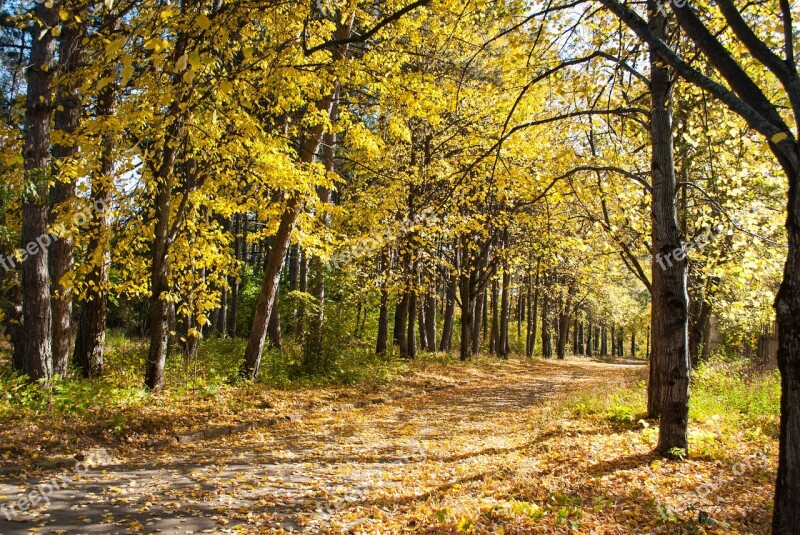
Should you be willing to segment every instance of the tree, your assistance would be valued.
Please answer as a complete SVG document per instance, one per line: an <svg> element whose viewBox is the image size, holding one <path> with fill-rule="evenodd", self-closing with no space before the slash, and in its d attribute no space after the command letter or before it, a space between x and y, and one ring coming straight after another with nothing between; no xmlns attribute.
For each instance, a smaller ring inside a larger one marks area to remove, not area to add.
<svg viewBox="0 0 800 535"><path fill-rule="evenodd" d="M49 254L47 247L53 239L48 233L49 183L52 175L50 167L51 119L53 80L56 64L56 38L52 29L57 25L58 5L53 3L43 3L36 6L34 19L31 26L32 41L27 79L28 84L25 119L25 145L23 151L25 162L25 191L22 212L22 246L27 256L22 263L23 319L26 331L24 356L26 372L31 379L51 380L53 373L52 333L52 313L48 264Z"/></svg>
<svg viewBox="0 0 800 535"><path fill-rule="evenodd" d="M653 49L658 56L685 80L707 91L743 118L749 126L762 135L783 171L788 183L787 220L788 248L783 280L775 302L779 336L778 361L782 379L780 450L772 532L779 534L796 533L800 528L800 184L800 146L787 122L778 110L777 101L766 96L772 94L789 103L793 112L796 132L800 131L800 79L795 61L792 16L789 1L781 1L778 6L760 6L758 15L747 13L736 7L732 0L721 0L715 5L727 25L728 42L711 30L709 21L703 21L691 5L671 3L670 7L677 23L692 41L702 56L713 68L713 74L709 76L690 65L682 55L652 31L637 13L616 0L600 1ZM758 35L758 21L762 15L782 21L783 43ZM781 87L777 93L769 81L754 73L748 74L741 59L743 54L750 54L761 67L775 76ZM782 49L782 58L774 49Z"/></svg>

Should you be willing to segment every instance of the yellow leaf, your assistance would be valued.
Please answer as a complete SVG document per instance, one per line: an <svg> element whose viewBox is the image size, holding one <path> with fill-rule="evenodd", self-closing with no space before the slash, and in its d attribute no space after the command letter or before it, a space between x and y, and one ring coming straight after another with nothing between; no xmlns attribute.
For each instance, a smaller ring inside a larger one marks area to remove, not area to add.
<svg viewBox="0 0 800 535"><path fill-rule="evenodd" d="M211 22L209 18L205 15L202 15L196 19L197 26L204 30L208 30L211 26Z"/></svg>
<svg viewBox="0 0 800 535"><path fill-rule="evenodd" d="M113 56L117 54L124 46L126 42L125 37L112 41L106 45L106 56Z"/></svg>
<svg viewBox="0 0 800 535"><path fill-rule="evenodd" d="M184 53L177 61L175 65L175 72L181 72L187 68L188 60L188 56Z"/></svg>
<svg viewBox="0 0 800 535"><path fill-rule="evenodd" d="M776 144L787 139L789 137L787 133L783 132L779 132L775 134L771 137L771 139L772 143Z"/></svg>

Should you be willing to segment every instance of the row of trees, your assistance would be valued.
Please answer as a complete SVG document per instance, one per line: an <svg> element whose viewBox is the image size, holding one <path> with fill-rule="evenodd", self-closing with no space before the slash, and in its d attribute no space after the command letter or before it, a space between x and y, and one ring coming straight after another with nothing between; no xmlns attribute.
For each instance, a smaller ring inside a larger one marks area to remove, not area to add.
<svg viewBox="0 0 800 535"><path fill-rule="evenodd" d="M744 8L723 0L714 5L628 6L616 0L584 1L533 6L514 1L463 6L453 1L265 3L184 0L180 2L55 0L33 5L11 4L2 16L2 198L0 254L16 261L2 279L3 324L12 344L14 367L43 382L66 374L71 359L88 378L103 375L108 304L147 299L146 330L150 340L145 382L152 391L164 388L164 367L173 346L192 352L204 332L247 336L240 374L256 378L267 339L280 346L282 330L302 339L304 364L311 372L324 370L331 351L325 312L343 302L357 303L356 333L374 324L377 353L386 353L393 340L401 357L413 358L418 349L449 351L457 340L462 360L482 351L508 356L516 320L518 350L532 356L538 338L544 356L587 348L621 354L621 329L650 356L649 413L661 419L658 451L686 450L690 364L701 354L712 314L739 332L752 332L770 317L769 305L776 291L783 389L780 468L776 493L775 533L794 533L800 524L800 423L800 268L797 123L800 101L791 6L785 0ZM246 318L240 312L240 288L257 274L260 285ZM788 220L780 228L782 183L776 169L788 180ZM685 243L698 235L713 236L708 244L685 253ZM789 251L781 279L779 259L788 236Z"/></svg>

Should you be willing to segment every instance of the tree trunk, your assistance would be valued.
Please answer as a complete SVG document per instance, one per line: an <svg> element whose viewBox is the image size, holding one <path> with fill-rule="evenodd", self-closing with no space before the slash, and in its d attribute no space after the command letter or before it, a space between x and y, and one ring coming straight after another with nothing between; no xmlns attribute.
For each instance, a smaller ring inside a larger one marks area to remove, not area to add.
<svg viewBox="0 0 800 535"><path fill-rule="evenodd" d="M425 304L425 324L426 336L428 343L428 350L432 352L436 352L436 313L437 309L436 302L436 297L435 293L431 292L426 295Z"/></svg>
<svg viewBox="0 0 800 535"><path fill-rule="evenodd" d="M388 347L388 330L389 316L388 301L389 295L384 283L381 288L381 294L380 309L378 323L378 332L376 346L376 354L379 355L384 354Z"/></svg>
<svg viewBox="0 0 800 535"><path fill-rule="evenodd" d="M441 339L439 347L440 351L449 352L452 347L452 339L454 323L455 308L456 306L455 295L458 290L457 280L457 276L449 274L447 279L445 297L445 306Z"/></svg>
<svg viewBox="0 0 800 535"><path fill-rule="evenodd" d="M155 204L155 227L151 273L151 293L150 302L151 324L150 342L145 383L150 390L158 391L163 388L164 377L163 373L167 354L169 332L168 321L169 303L166 298L169 291L169 278L170 270L168 252L168 239L173 180L173 168L176 154L177 140L180 136L180 120L171 124L170 132L166 137L163 149L164 155L156 179L157 184ZM177 111L173 111L173 116L177 116Z"/></svg>
<svg viewBox="0 0 800 535"><path fill-rule="evenodd" d="M80 43L84 33L84 24L72 22L62 24L62 31L59 46L59 70L64 80L57 91L54 127L63 137L63 141L53 146L52 150L55 166L66 163L77 153L78 143L73 137L80 126L82 97L80 86L81 81L76 79L76 72L80 64L79 51ZM53 374L62 377L66 376L71 346L72 328L72 288L70 283L64 284L65 276L72 272L74 261L74 241L71 228L67 234L54 242L50 248L51 295L52 317ZM64 209L69 213L69 205L75 201L76 182L73 178L66 181L57 176L51 191L52 210L51 222L55 224L58 211Z"/></svg>
<svg viewBox="0 0 800 535"><path fill-rule="evenodd" d="M615 322L611 324L611 357L616 357L618 349L617 346L618 336Z"/></svg>
<svg viewBox="0 0 800 535"><path fill-rule="evenodd" d="M652 183L652 228L653 258L657 260L652 265L652 306L653 356L650 362L657 368L651 376L651 387L660 391L660 421L657 451L667 456L676 449L687 451L688 397L689 391L688 320L688 301L686 285L687 262L683 252L675 202L676 184L674 168L672 115L672 84L670 71L656 53L650 52L651 80L651 119L652 161L651 165ZM651 14L649 26L663 40L667 40L667 18L658 11L654 0L648 0L648 7ZM659 381L652 385L652 379Z"/></svg>
<svg viewBox="0 0 800 535"><path fill-rule="evenodd" d="M170 227L175 165L179 146L184 134L184 117L185 109L180 98L174 98L166 113L171 120L168 124L162 144L159 166L153 177L155 182L154 230L150 277L150 307L151 321L150 342L145 379L145 386L153 391L162 390L164 381L164 370L169 344L169 314L170 304L168 300L171 256L169 252L170 242ZM173 55L176 61L185 51L188 41L187 35L181 31L177 36ZM174 73L172 80L172 88L179 88L183 83L181 77Z"/></svg>
<svg viewBox="0 0 800 535"><path fill-rule="evenodd" d="M273 312L271 315L268 326L268 334L270 346L273 347L279 351L283 350L281 321L279 312L280 292L280 288L275 298L275 302Z"/></svg>
<svg viewBox="0 0 800 535"><path fill-rule="evenodd" d="M702 357L707 357L705 348L709 345L707 336L710 330L710 321L712 309L711 304L703 296L699 296L697 305L690 301L690 305L689 336L689 357L692 368L696 368Z"/></svg>
<svg viewBox="0 0 800 535"><path fill-rule="evenodd" d="M503 270L502 281L502 287L499 340L498 353L502 358L507 358L510 352L509 335L509 316L510 312L509 299L510 273L507 265L505 265Z"/></svg>
<svg viewBox="0 0 800 535"><path fill-rule="evenodd" d="M311 371L319 371L322 360L322 329L324 320L325 298L325 274L326 268L320 257L315 256L311 261L312 285L312 295L316 308L309 321L308 335L305 340L304 357L304 366ZM334 160L334 148L336 141L335 134L325 133L322 140L323 162L327 173L333 173L335 169ZM323 210L321 221L322 226L326 228L330 226L331 218L326 206L331 202L332 192L330 188L323 187L318 189L318 197ZM332 118L336 115L337 106L334 101L330 112Z"/></svg>
<svg viewBox="0 0 800 535"><path fill-rule="evenodd" d="M608 357L608 344L607 329L605 323L604 323L601 328L600 351L600 357Z"/></svg>
<svg viewBox="0 0 800 535"><path fill-rule="evenodd" d="M425 312L425 299L423 295L422 298L418 297L416 305L418 326L419 334L420 346L423 351L428 351L428 346L426 325Z"/></svg>
<svg viewBox="0 0 800 535"><path fill-rule="evenodd" d="M240 284L238 275L229 278L231 289L231 302L230 325L229 330L231 338L236 338L237 334L238 313L239 299L239 290ZM241 257L241 243L242 239L240 235L242 231L242 215L233 214L233 223L234 241L233 245L234 249L234 256L238 264ZM241 268L238 273L241 273Z"/></svg>
<svg viewBox="0 0 800 535"><path fill-rule="evenodd" d="M37 4L35 10L36 17L42 21L43 26L34 25L27 77L27 91L25 121L25 143L23 152L26 181L32 185L32 191L23 196L22 213L22 247L26 252L22 261L23 319L25 330L25 371L32 380L50 380L53 374L52 343L52 313L48 265L49 256L47 248L52 240L47 233L48 213L48 183L51 165L50 152L50 123L52 104L51 96L55 66L56 41L51 31L41 31L41 27L50 28L57 26L58 7L50 2Z"/></svg>
<svg viewBox="0 0 800 535"><path fill-rule="evenodd" d="M216 333L223 338L227 336L228 299L229 291L227 286L221 289L220 307L218 313L216 324Z"/></svg>
<svg viewBox="0 0 800 535"><path fill-rule="evenodd" d="M291 194L281 218L277 232L273 238L269 264L266 269L255 310L253 324L242 364L242 374L253 378L257 376L266 336L268 323L272 310L280 276L293 229L302 205L300 193ZM301 163L309 164L313 162L323 137L324 124L320 123L310 127L302 146L299 157ZM335 107L339 97L340 83L336 79L331 93L316 103L316 110L324 110L329 118L334 119ZM354 19L354 12L346 23L340 25L334 33L334 38L344 40L350 36ZM336 47L333 51L333 58L336 62L346 56L347 44Z"/></svg>
<svg viewBox="0 0 800 535"><path fill-rule="evenodd" d="M784 535L800 533L800 172L790 186L787 222L789 247L782 281L775 304L779 345L777 358L782 383L779 460L774 503L773 533Z"/></svg>
<svg viewBox="0 0 800 535"><path fill-rule="evenodd" d="M528 331L526 347L526 356L531 357L534 355L538 321L539 282L539 265L537 261L537 267L534 285L534 289L533 304L529 300L528 321Z"/></svg>
<svg viewBox="0 0 800 535"><path fill-rule="evenodd" d="M499 332L500 328L499 311L499 289L497 280L493 277L491 289L492 317L489 340L490 354L495 355L499 353Z"/></svg>
<svg viewBox="0 0 800 535"><path fill-rule="evenodd" d="M410 298L410 292L406 290L396 308L395 317L395 334L397 343L399 347L399 351L400 357L406 359L409 357L408 339L408 322Z"/></svg>
<svg viewBox="0 0 800 535"><path fill-rule="evenodd" d="M593 357L594 353L593 349L594 339L593 335L594 333L594 327L591 314L589 314L587 329L586 348L586 357Z"/></svg>
<svg viewBox="0 0 800 535"><path fill-rule="evenodd" d="M475 305L475 311L473 319L472 333L471 334L472 346L471 350L472 354L476 355L480 354L480 350L482 319L484 316L484 307L486 306L487 292L484 290L476 300Z"/></svg>
<svg viewBox="0 0 800 535"><path fill-rule="evenodd" d="M415 359L417 355L416 325L417 321L416 315L417 305L417 293L416 289L412 289L409 294L408 305L407 356L410 359Z"/></svg>
<svg viewBox="0 0 800 535"><path fill-rule="evenodd" d="M471 282L469 273L470 267L467 260L469 254L467 246L462 247L463 263L460 275L459 287L461 304L461 329L460 352L460 360L465 361L471 359L471 338L474 308L474 300L471 290Z"/></svg>
<svg viewBox="0 0 800 535"><path fill-rule="evenodd" d="M552 358L552 349L549 312L550 300L549 296L545 295L543 298L542 311L542 356L545 358Z"/></svg>
<svg viewBox="0 0 800 535"><path fill-rule="evenodd" d="M569 304L568 302L564 304L564 308L559 312L559 328L557 344L557 358L561 360L565 359L565 355L569 333L570 321Z"/></svg>
<svg viewBox="0 0 800 535"><path fill-rule="evenodd" d="M291 246L289 253L289 293L299 290L300 263L301 259L301 253L298 243ZM287 327L287 333L297 333L297 325L299 310L295 298L292 296L292 304L289 321Z"/></svg>
<svg viewBox="0 0 800 535"><path fill-rule="evenodd" d="M578 355L580 351L579 350L579 321L577 313L576 313L573 319L573 326L572 330L573 338L572 342L573 350L573 355Z"/></svg>

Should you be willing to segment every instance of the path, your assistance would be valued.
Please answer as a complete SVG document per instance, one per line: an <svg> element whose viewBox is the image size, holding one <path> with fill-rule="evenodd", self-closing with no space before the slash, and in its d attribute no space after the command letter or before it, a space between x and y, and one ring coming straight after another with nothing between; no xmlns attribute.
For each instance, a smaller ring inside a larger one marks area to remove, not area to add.
<svg viewBox="0 0 800 535"><path fill-rule="evenodd" d="M601 363L578 358L570 361L516 361L504 364L496 375L491 369L460 387L344 412L317 411L296 422L285 422L266 430L254 430L190 444L183 444L121 462L86 468L78 480L47 494L51 504L7 520L0 508L0 533L9 535L21 533L275 533L283 531L312 533L393 531L393 523L402 520L408 527L408 506L461 484L518 465L537 445L536 409L555 392L578 389L618 376L636 365ZM24 481L0 479L0 504L10 505L18 497L49 481ZM75 469L64 470L67 478L76 478Z"/></svg>

